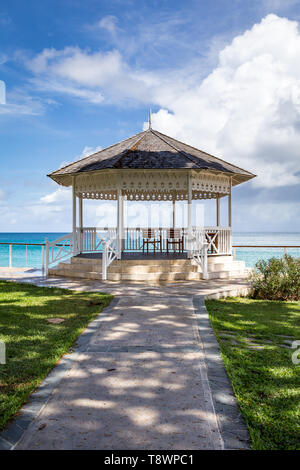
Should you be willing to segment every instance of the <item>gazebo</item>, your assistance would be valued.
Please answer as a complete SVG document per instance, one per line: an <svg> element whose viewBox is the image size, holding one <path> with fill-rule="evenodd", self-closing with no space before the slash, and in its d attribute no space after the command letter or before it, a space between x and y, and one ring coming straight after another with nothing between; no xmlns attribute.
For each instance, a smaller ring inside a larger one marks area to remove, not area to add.
<svg viewBox="0 0 300 470"><path fill-rule="evenodd" d="M192 271L198 273L198 279L210 277L208 267L221 262L232 266L232 187L252 179L255 175L234 165L152 129L150 118L149 129L107 148L57 170L47 175L60 185L72 188L73 212L73 223L72 232L51 243L46 241L46 263L49 274L69 275L86 277L108 279L146 279L134 275L136 266L149 263L145 273L157 273L152 279L163 279L162 273L166 273L166 266L182 262L185 267L185 273L190 272L187 266L192 266ZM173 215L172 227L127 227L124 218L124 200L131 201L172 201ZM110 227L83 227L83 203L84 199L112 200L117 202L117 225ZM216 199L216 226L207 227L202 224L192 224L192 200ZM176 227L175 215L176 201L187 201L187 223L185 227ZM220 201L225 196L228 200L228 226L221 226ZM121 275L125 272L126 263L131 265L131 277ZM72 270L69 259L68 263L61 260L71 257ZM186 279L179 275L170 278ZM91 271L86 266L89 262Z"/></svg>

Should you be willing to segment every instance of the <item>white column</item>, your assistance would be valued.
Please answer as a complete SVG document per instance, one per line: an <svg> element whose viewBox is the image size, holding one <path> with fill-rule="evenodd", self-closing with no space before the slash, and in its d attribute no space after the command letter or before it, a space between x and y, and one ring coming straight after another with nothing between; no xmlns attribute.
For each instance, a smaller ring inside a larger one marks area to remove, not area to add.
<svg viewBox="0 0 300 470"><path fill-rule="evenodd" d="M124 220L125 216L125 207L124 209L125 203L125 196L121 194L121 237L122 241L121 245L122 251L124 250L125 246L125 224Z"/></svg>
<svg viewBox="0 0 300 470"><path fill-rule="evenodd" d="M218 228L220 225L220 200L219 196L217 196L216 201L216 224Z"/></svg>
<svg viewBox="0 0 300 470"><path fill-rule="evenodd" d="M117 211L117 232L118 254L117 258L121 260L122 244L124 228L124 203L121 189L118 189Z"/></svg>
<svg viewBox="0 0 300 470"><path fill-rule="evenodd" d="M79 198L79 226L80 230L79 241L79 247L81 253L83 250L83 212L83 200L81 196Z"/></svg>
<svg viewBox="0 0 300 470"><path fill-rule="evenodd" d="M148 204L144 206L147 207L147 226L148 224L147 228L151 228L151 209L152 205L151 201L148 201Z"/></svg>
<svg viewBox="0 0 300 470"><path fill-rule="evenodd" d="M73 255L77 254L77 242L76 223L77 225L76 218L76 193L75 182L75 178L73 175L72 180L72 205L73 203L72 212L73 215L72 220L73 242Z"/></svg>
<svg viewBox="0 0 300 470"><path fill-rule="evenodd" d="M230 252L232 252L232 181L230 177L230 189L228 197L228 225L230 228L230 239L229 244L230 248Z"/></svg>
<svg viewBox="0 0 300 470"><path fill-rule="evenodd" d="M173 224L173 229L175 229L176 225L176 202L175 197L172 201L172 208Z"/></svg>
<svg viewBox="0 0 300 470"><path fill-rule="evenodd" d="M230 188L228 198L228 226L231 227L232 227L232 183L230 178Z"/></svg>
<svg viewBox="0 0 300 470"><path fill-rule="evenodd" d="M192 229L192 186L190 176L188 173L188 215L187 220L188 230L188 248L187 246L188 252L188 257L191 257L192 255L191 249Z"/></svg>

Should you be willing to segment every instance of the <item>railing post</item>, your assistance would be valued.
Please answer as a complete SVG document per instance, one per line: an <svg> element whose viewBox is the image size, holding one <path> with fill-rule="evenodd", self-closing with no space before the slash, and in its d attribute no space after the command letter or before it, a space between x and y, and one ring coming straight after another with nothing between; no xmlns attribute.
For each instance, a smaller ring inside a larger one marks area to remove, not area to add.
<svg viewBox="0 0 300 470"><path fill-rule="evenodd" d="M205 242L203 245L202 250L202 277L204 280L208 279L208 243Z"/></svg>
<svg viewBox="0 0 300 470"><path fill-rule="evenodd" d="M78 246L79 252L82 253L83 249L83 200L81 195L80 194L79 201L79 229Z"/></svg>
<svg viewBox="0 0 300 470"><path fill-rule="evenodd" d="M234 246L233 251L233 260L236 260L236 249Z"/></svg>
<svg viewBox="0 0 300 470"><path fill-rule="evenodd" d="M9 244L9 267L12 268L12 244Z"/></svg>
<svg viewBox="0 0 300 470"><path fill-rule="evenodd" d="M192 250L193 250L192 243L192 184L190 179L190 175L188 175L188 203L187 226L188 224L187 233L187 254L188 258L192 258L193 255Z"/></svg>
<svg viewBox="0 0 300 470"><path fill-rule="evenodd" d="M45 251L44 247L45 248L43 244L42 249L42 272L44 275L45 267Z"/></svg>
<svg viewBox="0 0 300 470"><path fill-rule="evenodd" d="M47 237L45 241L46 248L46 252L45 269L45 273L46 277L48 277L49 263L49 241Z"/></svg>
<svg viewBox="0 0 300 470"><path fill-rule="evenodd" d="M106 241L104 241L102 242L103 246L102 264L102 280L107 280L107 246Z"/></svg>
<svg viewBox="0 0 300 470"><path fill-rule="evenodd" d="M78 248L77 245L77 225L76 218L77 214L76 207L76 195L75 180L75 176L73 176L72 179L72 224L73 230L72 228L73 236L73 255L74 257L77 253Z"/></svg>

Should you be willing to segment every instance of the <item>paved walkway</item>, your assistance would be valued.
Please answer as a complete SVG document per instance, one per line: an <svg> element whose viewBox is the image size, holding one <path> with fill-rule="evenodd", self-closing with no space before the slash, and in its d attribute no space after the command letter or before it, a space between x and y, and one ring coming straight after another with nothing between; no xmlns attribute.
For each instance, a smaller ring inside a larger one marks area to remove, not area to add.
<svg viewBox="0 0 300 470"><path fill-rule="evenodd" d="M190 450L200 449L246 448L248 435L239 414L207 316L202 296L234 287L242 289L246 287L244 282L231 284L219 283L179 283L162 285L128 284L113 284L56 279L45 280L28 273L20 280L40 284L110 292L117 294L110 306L101 313L80 339L78 349L70 364L47 398L41 410L22 435L15 449L156 449ZM87 334L87 341L82 341Z"/></svg>

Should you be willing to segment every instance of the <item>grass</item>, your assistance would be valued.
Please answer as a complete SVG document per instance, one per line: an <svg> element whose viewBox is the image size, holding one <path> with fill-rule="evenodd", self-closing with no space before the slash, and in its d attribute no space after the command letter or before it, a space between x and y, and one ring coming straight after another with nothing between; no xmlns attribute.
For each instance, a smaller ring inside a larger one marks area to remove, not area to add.
<svg viewBox="0 0 300 470"><path fill-rule="evenodd" d="M0 339L6 343L6 365L0 365L0 430L3 429L8 420L17 412L23 403L27 401L29 395L39 384L56 364L63 354L67 352L78 336L85 328L110 301L112 296L99 293L84 293L71 291L66 289L39 287L26 284L20 284L0 281ZM58 318L64 319L64 323L56 324L48 323L47 318Z"/></svg>
<svg viewBox="0 0 300 470"><path fill-rule="evenodd" d="M210 319L221 349L227 372L230 378L241 410L249 429L253 449L263 450L279 450L283 449L290 450L300 449L300 364L294 366L291 356L295 349L286 349L280 346L285 340L278 335L289 336L292 340L300 340L300 302L267 301L232 298L218 301L212 300L207 301L206 305L210 315ZM261 345L262 349L250 349L248 338ZM225 338L227 333L232 334L234 341Z"/></svg>

